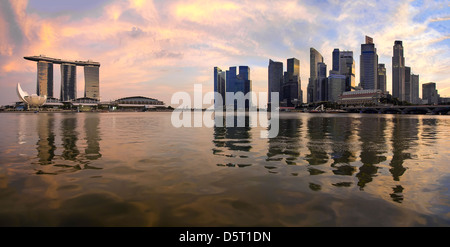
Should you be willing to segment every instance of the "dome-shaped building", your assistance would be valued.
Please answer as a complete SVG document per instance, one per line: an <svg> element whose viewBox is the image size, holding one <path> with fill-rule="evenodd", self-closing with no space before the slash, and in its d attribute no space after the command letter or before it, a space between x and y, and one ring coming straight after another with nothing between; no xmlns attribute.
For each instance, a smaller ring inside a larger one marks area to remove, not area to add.
<svg viewBox="0 0 450 247"><path fill-rule="evenodd" d="M42 96L40 96L36 94L29 95L27 92L23 91L20 85L20 83L18 83L17 86L17 92L18 96L20 99L31 107L39 107L45 104L47 97L46 95Z"/></svg>

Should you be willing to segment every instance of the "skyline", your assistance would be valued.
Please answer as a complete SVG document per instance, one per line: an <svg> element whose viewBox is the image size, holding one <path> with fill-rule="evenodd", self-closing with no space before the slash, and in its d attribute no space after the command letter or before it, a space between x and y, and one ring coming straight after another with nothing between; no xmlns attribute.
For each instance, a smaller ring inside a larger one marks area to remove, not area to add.
<svg viewBox="0 0 450 247"><path fill-rule="evenodd" d="M268 60L283 61L287 58L294 57L300 60L301 86L305 103L309 72L309 51L312 47L322 54L325 63L331 69L333 49L353 51L356 67L356 83L360 77L360 47L366 35L374 39L380 63L385 63L387 74L387 90L392 94L392 47L395 40L403 40L405 65L412 68L412 73L420 75L420 84L435 82L442 97L450 97L450 4L446 1L400 1L369 3L362 1L282 1L273 6L263 1L211 1L206 5L199 1L65 1L46 0L40 1L12 1L0 0L0 29L5 35L0 38L0 106L19 101L13 93L18 82L29 93L36 91L36 64L22 58L26 56L42 54L63 59L86 60L90 59L101 63L100 80L101 99L106 101L128 96L139 95L160 99L169 105L172 94L179 91L193 92L193 84L202 83L204 91L213 91L213 67L250 66L252 73L252 87L255 92L267 92ZM77 95L84 95L84 77L82 70L77 71L78 84ZM60 81L59 69L57 65L54 69L54 95L59 95Z"/></svg>

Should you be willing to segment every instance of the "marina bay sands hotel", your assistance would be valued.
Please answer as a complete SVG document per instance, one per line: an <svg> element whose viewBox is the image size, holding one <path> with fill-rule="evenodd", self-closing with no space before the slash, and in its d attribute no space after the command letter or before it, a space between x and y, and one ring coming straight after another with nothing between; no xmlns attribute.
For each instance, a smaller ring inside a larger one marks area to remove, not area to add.
<svg viewBox="0 0 450 247"><path fill-rule="evenodd" d="M61 86L60 101L63 102L77 99L76 67L79 66L84 66L85 88L84 97L100 100L99 83L99 71L100 63L88 60L89 61L78 61L64 60L47 57L43 55L38 56L32 56L24 57L24 59L37 62L37 95L41 96L45 95L49 98L54 98L53 68L53 64L60 64L61 74Z"/></svg>

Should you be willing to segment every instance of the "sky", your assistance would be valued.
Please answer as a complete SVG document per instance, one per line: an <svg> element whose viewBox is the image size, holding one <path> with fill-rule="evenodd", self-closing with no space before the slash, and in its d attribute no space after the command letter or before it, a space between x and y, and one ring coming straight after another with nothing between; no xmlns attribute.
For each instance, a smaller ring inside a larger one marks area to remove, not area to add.
<svg viewBox="0 0 450 247"><path fill-rule="evenodd" d="M331 60L333 48L353 51L356 67L356 82L359 83L359 65L360 47L366 36L373 37L380 63L385 63L387 70L387 89L392 92L392 61L394 40L403 40L406 67L411 67L412 73L420 75L420 83L436 82L441 97L450 97L450 1L408 0L383 1L341 0L285 0L249 1L147 0L0 0L0 105L11 104L19 100L16 94L16 86L19 82L25 92L36 93L37 67L35 62L25 60L23 56L45 55L49 57L73 60L91 60L100 62L100 93L102 102L130 96L144 96L159 99L171 106L171 96L177 92L194 92L194 84L202 84L203 93L213 91L213 68L217 66L225 70L232 66L250 66L253 92L267 92L269 59L283 62L286 71L286 59L294 57L300 60L301 85L305 100L309 73L309 48L313 47L322 54L329 71L332 65ZM84 76L82 67L77 67L77 97L84 97ZM60 65L54 65L54 76L55 98L60 96Z"/></svg>

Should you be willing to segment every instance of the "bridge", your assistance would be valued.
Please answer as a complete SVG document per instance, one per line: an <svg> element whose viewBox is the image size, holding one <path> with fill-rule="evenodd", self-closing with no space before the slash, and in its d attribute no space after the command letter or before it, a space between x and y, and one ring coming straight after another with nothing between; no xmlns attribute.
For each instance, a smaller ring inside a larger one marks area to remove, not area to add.
<svg viewBox="0 0 450 247"><path fill-rule="evenodd" d="M350 113L367 113L390 114L426 114L439 115L443 115L447 114L450 110L450 105L418 105L408 106L380 105L378 106L351 106L343 107L342 109Z"/></svg>

